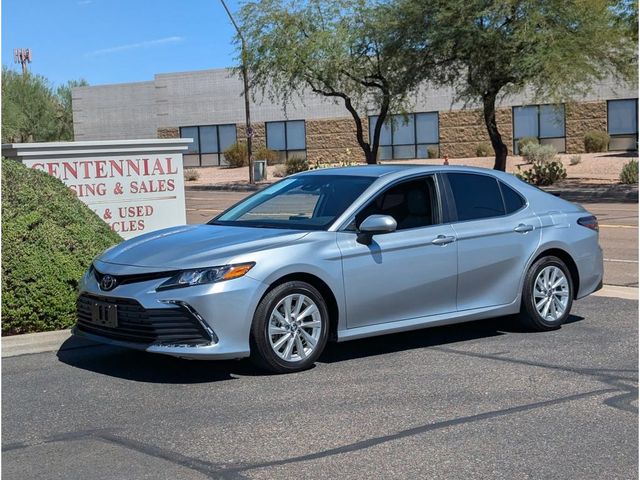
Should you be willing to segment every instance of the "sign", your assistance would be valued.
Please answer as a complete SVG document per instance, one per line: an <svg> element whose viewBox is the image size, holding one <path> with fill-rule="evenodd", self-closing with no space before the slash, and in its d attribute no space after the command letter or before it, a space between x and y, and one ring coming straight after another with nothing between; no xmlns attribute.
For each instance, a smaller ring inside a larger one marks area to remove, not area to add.
<svg viewBox="0 0 640 480"><path fill-rule="evenodd" d="M63 151L40 155L36 152L29 154L17 155L24 165L30 168L43 171L61 180L86 204L116 232L126 239L148 232L186 223L182 153L173 151L147 152L131 154L104 155L105 142L94 142L100 144L96 155L87 155L87 149L64 156ZM10 145L18 152L20 146L33 144ZM177 139L182 149L187 145ZM145 141L147 142L165 142L167 140ZM49 146L57 144L40 144ZM80 142L85 145L91 142Z"/></svg>

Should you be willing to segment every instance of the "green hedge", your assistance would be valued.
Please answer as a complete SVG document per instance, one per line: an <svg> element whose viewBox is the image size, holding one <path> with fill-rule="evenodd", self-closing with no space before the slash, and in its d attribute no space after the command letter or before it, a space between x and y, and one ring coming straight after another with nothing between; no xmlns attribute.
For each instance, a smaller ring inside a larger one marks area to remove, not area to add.
<svg viewBox="0 0 640 480"><path fill-rule="evenodd" d="M75 302L79 280L95 256L108 247L121 241L120 236L111 231L107 224L77 198L61 181L42 172L32 170L13 160L2 159L2 334L7 335L69 328L75 322Z"/></svg>

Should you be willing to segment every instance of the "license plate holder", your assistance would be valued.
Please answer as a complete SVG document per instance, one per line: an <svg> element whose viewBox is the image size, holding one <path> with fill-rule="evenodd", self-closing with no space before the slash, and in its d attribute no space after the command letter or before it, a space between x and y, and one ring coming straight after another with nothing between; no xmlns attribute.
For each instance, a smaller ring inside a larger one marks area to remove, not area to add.
<svg viewBox="0 0 640 480"><path fill-rule="evenodd" d="M118 325L118 319L117 304L99 301L93 301L91 307L91 323L100 326L111 328L116 328Z"/></svg>

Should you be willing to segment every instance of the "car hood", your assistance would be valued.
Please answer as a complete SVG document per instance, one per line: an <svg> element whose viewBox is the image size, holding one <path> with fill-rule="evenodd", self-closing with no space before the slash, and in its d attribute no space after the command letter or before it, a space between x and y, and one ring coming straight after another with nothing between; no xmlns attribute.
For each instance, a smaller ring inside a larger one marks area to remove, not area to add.
<svg viewBox="0 0 640 480"><path fill-rule="evenodd" d="M174 227L145 234L123 242L104 252L97 260L97 262L138 267L160 271L178 269L194 268L218 265L233 257L254 251L269 249L275 246L297 241L309 233L297 230L255 228L211 225L204 225Z"/></svg>

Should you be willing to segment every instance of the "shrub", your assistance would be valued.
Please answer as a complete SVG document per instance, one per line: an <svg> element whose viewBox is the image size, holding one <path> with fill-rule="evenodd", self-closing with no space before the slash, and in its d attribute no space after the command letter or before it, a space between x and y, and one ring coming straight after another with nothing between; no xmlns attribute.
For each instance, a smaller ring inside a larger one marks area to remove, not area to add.
<svg viewBox="0 0 640 480"><path fill-rule="evenodd" d="M253 155L255 160L266 160L267 165L273 165L279 162L279 154L277 151L271 150L265 147L259 147Z"/></svg>
<svg viewBox="0 0 640 480"><path fill-rule="evenodd" d="M224 151L224 156L228 164L229 168L237 168L241 167L248 166L248 157L247 148L245 143L235 143L230 146Z"/></svg>
<svg viewBox="0 0 640 480"><path fill-rule="evenodd" d="M526 163L546 162L557 161L557 152L554 146L550 145L542 145L535 143L529 143L524 145L524 146L520 152Z"/></svg>
<svg viewBox="0 0 640 480"><path fill-rule="evenodd" d="M637 159L633 159L624 165L620 174L620 181L624 184L637 184L638 182L639 165Z"/></svg>
<svg viewBox="0 0 640 480"><path fill-rule="evenodd" d="M572 165L572 166L580 164L582 160L581 155L572 155L570 158L570 165Z"/></svg>
<svg viewBox="0 0 640 480"><path fill-rule="evenodd" d="M300 172L304 171L309 170L309 163L305 157L297 156L294 155L287 159L285 164L286 168L285 170L287 175L291 175Z"/></svg>
<svg viewBox="0 0 640 480"><path fill-rule="evenodd" d="M477 145L476 152L476 156L479 157L486 157L491 156L494 152L494 151L491 145L487 143L482 143Z"/></svg>
<svg viewBox="0 0 640 480"><path fill-rule="evenodd" d="M610 137L606 132L593 130L586 133L584 137L584 141L585 151L588 153L604 152L607 151Z"/></svg>
<svg viewBox="0 0 640 480"><path fill-rule="evenodd" d="M517 146L519 154L522 155L522 152L526 145L533 144L539 144L538 138L534 137L523 137L517 141Z"/></svg>
<svg viewBox="0 0 640 480"><path fill-rule="evenodd" d="M59 180L42 172L26 168L17 161L2 159L2 228L3 240L2 263L2 334L6 335L69 328L75 321L75 304L79 280L95 256L121 239L109 226L75 196L73 192Z"/></svg>
<svg viewBox="0 0 640 480"><path fill-rule="evenodd" d="M554 161L535 161L528 170L524 171L518 166L518 171L516 174L517 177L531 184L539 186L551 185L560 180L565 179L567 175L565 167L558 159Z"/></svg>
<svg viewBox="0 0 640 480"><path fill-rule="evenodd" d="M287 174L286 169L286 165L282 164L276 165L273 171L273 176L279 178L285 177Z"/></svg>
<svg viewBox="0 0 640 480"><path fill-rule="evenodd" d="M439 158L439 151L438 147L434 146L431 146L427 148L427 154L428 158Z"/></svg>
<svg viewBox="0 0 640 480"><path fill-rule="evenodd" d="M200 176L200 172L198 170L194 169L185 169L184 172L184 179L187 181L193 181L198 180Z"/></svg>

